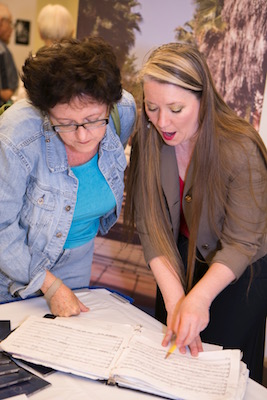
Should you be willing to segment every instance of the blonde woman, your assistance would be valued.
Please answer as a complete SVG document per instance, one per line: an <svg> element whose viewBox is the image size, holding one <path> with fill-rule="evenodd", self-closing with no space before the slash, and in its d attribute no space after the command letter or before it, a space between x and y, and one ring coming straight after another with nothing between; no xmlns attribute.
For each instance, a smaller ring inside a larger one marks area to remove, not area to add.
<svg viewBox="0 0 267 400"><path fill-rule="evenodd" d="M265 327L267 308L267 261L266 220L267 192L266 149L259 135L251 125L236 115L225 103L216 90L204 58L197 49L185 44L169 43L154 50L140 72L143 89L143 106L138 130L133 142L133 148L127 182L127 197L125 213L126 223L133 227L134 220L143 246L145 258L154 274L159 288L156 306L156 316L165 323L167 314L167 332L162 345L167 345L175 333L177 347L184 353L187 345L195 357L202 348L201 340L231 348L241 348L252 378L261 381L262 376Z"/></svg>

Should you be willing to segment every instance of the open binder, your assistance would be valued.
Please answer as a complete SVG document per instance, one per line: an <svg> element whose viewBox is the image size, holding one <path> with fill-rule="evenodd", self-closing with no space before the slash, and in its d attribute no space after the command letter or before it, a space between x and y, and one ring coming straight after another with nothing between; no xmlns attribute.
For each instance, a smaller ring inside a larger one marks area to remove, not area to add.
<svg viewBox="0 0 267 400"><path fill-rule="evenodd" d="M139 325L134 326L95 320L81 320L73 318L63 318L49 319L31 316L27 319L9 336L1 344L2 349L15 357L51 367L57 370L82 376L95 380L100 380L123 387L141 391L172 399L202 400L242 399L245 392L248 373L246 367L240 360L240 350L224 350L203 352L196 358L188 354L183 355L177 350L165 360L166 349L161 346L163 333L148 330Z"/></svg>

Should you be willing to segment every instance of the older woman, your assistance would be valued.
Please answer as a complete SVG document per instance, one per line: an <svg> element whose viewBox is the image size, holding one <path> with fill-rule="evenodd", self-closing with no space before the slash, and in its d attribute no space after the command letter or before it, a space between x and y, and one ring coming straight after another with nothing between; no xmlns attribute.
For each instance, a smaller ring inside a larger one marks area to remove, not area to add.
<svg viewBox="0 0 267 400"><path fill-rule="evenodd" d="M165 322L167 310L167 333L163 344L167 345L174 332L176 336L176 343L181 352L185 352L185 346L189 346L193 356L202 350L201 337L205 341L229 347L241 348L252 378L260 381L262 376L265 324L267 309L267 243L266 236L267 176L266 170L267 158L266 149L259 135L251 125L236 115L225 103L216 90L204 58L196 48L185 44L173 43L161 46L152 53L141 71L144 100L140 124L134 142L128 179L127 198L125 217L128 223L133 224L134 216L143 247L146 260L155 275L160 291L157 298L157 317ZM161 293L165 301L162 305Z"/></svg>
<svg viewBox="0 0 267 400"><path fill-rule="evenodd" d="M119 217L122 205L126 163L124 147L133 130L136 112L134 99L128 92L122 91L120 73L111 47L100 39L91 38L80 41L71 39L39 50L35 56L30 56L24 64L22 78L29 98L13 104L1 117L0 126L0 302L10 301L16 298L25 298L41 292L46 296L53 314L63 316L77 314L88 309L77 299L71 289L89 285L95 235L100 232L105 235ZM117 133L110 114L115 104L120 122L120 137Z"/></svg>
<svg viewBox="0 0 267 400"><path fill-rule="evenodd" d="M48 4L42 8L38 16L37 20L37 24L39 32L41 38L47 46L64 39L72 38L74 34L75 26L73 18L71 14L68 9L63 6L59 4Z"/></svg>

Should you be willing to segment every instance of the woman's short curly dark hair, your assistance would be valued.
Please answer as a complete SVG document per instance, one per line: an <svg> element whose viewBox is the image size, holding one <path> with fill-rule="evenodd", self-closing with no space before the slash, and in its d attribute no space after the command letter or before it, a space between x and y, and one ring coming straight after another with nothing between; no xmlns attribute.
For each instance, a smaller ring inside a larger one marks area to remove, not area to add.
<svg viewBox="0 0 267 400"><path fill-rule="evenodd" d="M90 37L82 40L72 39L67 39L49 47L45 46L38 50L36 55L31 55L27 58L23 67L21 77L29 98L33 105L37 107L43 112L47 112L57 104L69 103L72 98L78 97L83 98L88 96L100 103L106 104L110 106L121 98L122 92L120 71L112 47L100 38L94 37Z"/></svg>

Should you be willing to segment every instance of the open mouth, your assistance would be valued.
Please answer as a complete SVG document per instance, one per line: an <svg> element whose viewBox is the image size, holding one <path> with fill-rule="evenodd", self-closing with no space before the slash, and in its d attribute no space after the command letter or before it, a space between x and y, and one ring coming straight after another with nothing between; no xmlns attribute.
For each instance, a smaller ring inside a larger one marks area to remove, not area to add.
<svg viewBox="0 0 267 400"><path fill-rule="evenodd" d="M162 132L162 135L165 140L172 140L176 133L177 132Z"/></svg>

